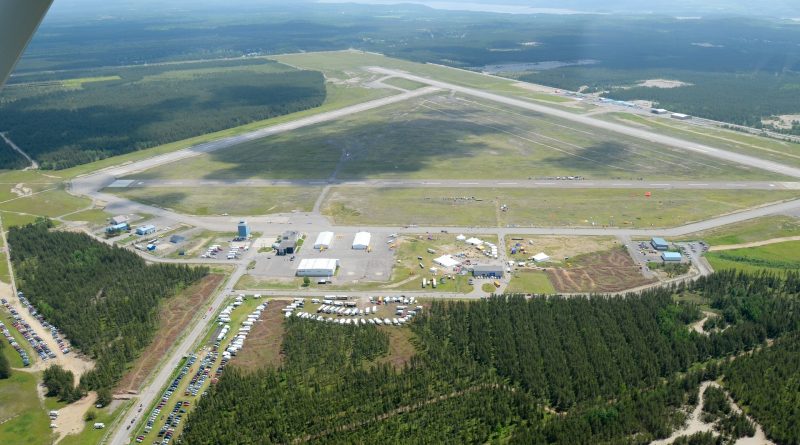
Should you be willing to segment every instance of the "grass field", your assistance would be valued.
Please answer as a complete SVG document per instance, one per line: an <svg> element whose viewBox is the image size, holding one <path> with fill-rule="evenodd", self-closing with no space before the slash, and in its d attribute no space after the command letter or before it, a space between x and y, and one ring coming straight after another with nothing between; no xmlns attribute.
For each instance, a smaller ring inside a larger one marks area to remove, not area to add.
<svg viewBox="0 0 800 445"><path fill-rule="evenodd" d="M553 294L556 292L549 278L547 273L540 271L516 271L512 273L512 277L504 292L510 294L516 293L527 294L531 293L538 294Z"/></svg>
<svg viewBox="0 0 800 445"><path fill-rule="evenodd" d="M800 219L788 216L770 216L721 227L711 230L697 233L684 237L685 240L692 240L701 239L712 245L727 245L747 243L794 236L800 236Z"/></svg>
<svg viewBox="0 0 800 445"><path fill-rule="evenodd" d="M54 217L77 211L89 206L91 204L90 200L73 196L67 193L63 189L47 191L37 194L0 204L0 211L25 213L50 217Z"/></svg>
<svg viewBox="0 0 800 445"><path fill-rule="evenodd" d="M13 373L10 379L0 381L0 443L18 445L43 445L51 443L51 432L49 427L50 421L45 410L38 399L36 387L38 378L36 374L18 371Z"/></svg>
<svg viewBox="0 0 800 445"><path fill-rule="evenodd" d="M432 64L423 64L387 57L377 54L354 51L336 51L293 54L271 57L279 62L300 68L318 70L323 72L329 77L344 79L366 75L364 67L377 66L408 71L420 76L427 77L463 86L487 89L500 93L504 93L528 99L554 103L570 102L567 98L532 91L515 85L519 82L514 80L482 75L478 73Z"/></svg>
<svg viewBox="0 0 800 445"><path fill-rule="evenodd" d="M713 180L781 178L776 175L674 148L648 142L534 113L473 99L466 96L429 95L295 131L272 136L136 174L136 178L161 178L180 179L197 178L230 179L250 178L323 179L335 174L342 179L387 178L448 179L520 179L563 176L582 176L592 179L680 179Z"/></svg>
<svg viewBox="0 0 800 445"><path fill-rule="evenodd" d="M425 84L408 79L397 77L393 77L382 81L382 83L389 85L395 86L409 91L418 89L426 86Z"/></svg>
<svg viewBox="0 0 800 445"><path fill-rule="evenodd" d="M731 191L663 190L653 192L652 197L644 197L645 190L592 189L582 190L532 189L458 189L384 188L368 190L341 187L332 189L323 205L323 212L332 217L337 224L364 225L372 224L392 226L405 225L503 227L511 225L536 227L577 226L612 226L649 228L654 227L672 227L761 204L798 197L798 193L789 191ZM499 211L502 204L510 206L507 212Z"/></svg>
<svg viewBox="0 0 800 445"><path fill-rule="evenodd" d="M108 218L113 216L100 209L91 209L74 213L62 218L67 221L84 221L94 225L106 225L108 222Z"/></svg>
<svg viewBox="0 0 800 445"><path fill-rule="evenodd" d="M779 273L783 273L800 269L800 241L791 241L763 246L706 253L706 257L711 265L715 270L732 269L747 271L767 270Z"/></svg>
<svg viewBox="0 0 800 445"><path fill-rule="evenodd" d="M716 128L702 127L664 118L645 117L628 113L610 113L598 115L598 117L605 120L615 121L626 124L643 125L660 133L716 147L727 150L751 155L789 165L800 166L800 144L757 136L731 130Z"/></svg>
<svg viewBox="0 0 800 445"><path fill-rule="evenodd" d="M321 191L321 187L234 187L200 188L177 187L173 188L144 188L106 189L115 194L141 203L174 210L181 213L197 215L210 215L226 213L233 215L253 215L279 213L295 211L311 211L315 202Z"/></svg>

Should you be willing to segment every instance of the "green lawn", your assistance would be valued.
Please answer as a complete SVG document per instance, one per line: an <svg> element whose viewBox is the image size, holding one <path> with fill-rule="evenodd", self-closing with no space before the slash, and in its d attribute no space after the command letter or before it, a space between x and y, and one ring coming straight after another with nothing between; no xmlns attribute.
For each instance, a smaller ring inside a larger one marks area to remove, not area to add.
<svg viewBox="0 0 800 445"><path fill-rule="evenodd" d="M747 271L767 270L779 273L783 273L800 269L800 241L791 241L756 247L714 252L707 252L706 257L715 270L732 269Z"/></svg>
<svg viewBox="0 0 800 445"><path fill-rule="evenodd" d="M438 94L414 99L345 117L334 121L267 137L131 175L139 179L156 178L182 179L197 178L232 179L255 178L278 179L326 179L335 172L340 179L382 178L387 179L518 179L578 175L593 179L673 179L718 180L781 178L777 175L710 158L697 154L542 115L467 97Z"/></svg>
<svg viewBox="0 0 800 445"><path fill-rule="evenodd" d="M67 221L85 221L95 225L106 225L108 222L108 218L113 216L100 209L91 209L78 212L64 217L63 219Z"/></svg>
<svg viewBox="0 0 800 445"><path fill-rule="evenodd" d="M10 212L15 212L52 217L59 216L79 210L92 204L90 200L73 196L62 190L53 190L38 194L5 203L0 205L0 210Z"/></svg>
<svg viewBox="0 0 800 445"><path fill-rule="evenodd" d="M51 440L50 421L45 410L41 405L36 392L37 374L18 371L13 373L10 379L0 381L0 423L0 443L4 444L25 445L40 445L49 444Z"/></svg>
<svg viewBox="0 0 800 445"><path fill-rule="evenodd" d="M546 273L541 271L518 271L513 273L509 284L505 290L505 293L522 293L526 294L530 293L539 294L553 294L556 292Z"/></svg>
<svg viewBox="0 0 800 445"><path fill-rule="evenodd" d="M800 144L772 139L726 129L702 127L664 118L648 117L626 113L610 113L598 115L602 119L647 126L661 133L687 140L709 145L723 149L751 155L789 165L800 166Z"/></svg>
<svg viewBox="0 0 800 445"><path fill-rule="evenodd" d="M26 225L35 221L37 217L36 215L22 214L11 212L0 211L0 216L2 217L3 225L4 229L8 229L9 227Z"/></svg>
<svg viewBox="0 0 800 445"><path fill-rule="evenodd" d="M321 187L226 187L204 188L173 187L175 188L143 188L109 189L105 190L126 198L146 204L174 210L181 213L197 215L212 215L226 213L234 215L252 215L282 213L294 211L311 211L321 191Z"/></svg>
<svg viewBox="0 0 800 445"><path fill-rule="evenodd" d="M701 239L712 245L724 245L739 244L793 236L800 236L800 219L787 216L770 216L716 228L708 231L696 233L682 238L689 240Z"/></svg>
<svg viewBox="0 0 800 445"><path fill-rule="evenodd" d="M733 191L661 190L653 192L649 198L644 195L645 190L594 189L578 190L552 189L489 189L397 188L363 189L338 187L332 189L323 205L323 213L330 216L339 224L365 225L372 224L391 226L414 224L433 226L442 225L453 226L503 227L510 225L539 227L581 226L586 227L608 225L635 228L672 227L761 204L799 197L798 193L790 191ZM505 212L498 210L503 203L510 208Z"/></svg>

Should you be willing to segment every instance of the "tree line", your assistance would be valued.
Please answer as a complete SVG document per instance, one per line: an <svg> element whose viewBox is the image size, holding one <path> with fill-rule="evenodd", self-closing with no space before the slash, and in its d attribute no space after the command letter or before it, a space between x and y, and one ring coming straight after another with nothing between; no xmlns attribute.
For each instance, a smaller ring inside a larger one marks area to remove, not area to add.
<svg viewBox="0 0 800 445"><path fill-rule="evenodd" d="M8 379L11 375L11 367L9 362L7 358L3 352L3 348L5 347L5 343L2 341L0 341L0 379Z"/></svg>
<svg viewBox="0 0 800 445"><path fill-rule="evenodd" d="M122 375L128 363L135 358L151 340L159 322L158 309L162 301L206 275L208 268L161 264L149 265L135 253L95 241L86 234L48 230L49 221L10 228L8 238L11 258L19 288L44 317L62 330L74 346L96 360L96 367L82 376L80 385L86 389L110 388Z"/></svg>

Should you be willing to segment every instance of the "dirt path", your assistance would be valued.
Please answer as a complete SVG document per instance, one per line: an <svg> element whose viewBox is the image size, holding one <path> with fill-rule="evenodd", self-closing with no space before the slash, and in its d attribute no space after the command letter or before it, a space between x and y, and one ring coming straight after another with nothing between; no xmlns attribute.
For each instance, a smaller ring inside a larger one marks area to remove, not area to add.
<svg viewBox="0 0 800 445"><path fill-rule="evenodd" d="M800 236L792 236L786 237L774 238L766 240L758 241L747 243L735 244L727 245L711 246L709 250L712 251L721 251L762 246L779 243L791 241L800 241Z"/></svg>
<svg viewBox="0 0 800 445"><path fill-rule="evenodd" d="M686 424L683 428L676 430L667 438L651 442L651 445L668 445L673 443L678 437L691 435L702 432L715 432L711 423L706 423L701 420L702 407L704 402L704 393L707 388L713 386L721 389L724 391L733 411L737 413L742 413L742 410L724 389L718 383L711 381L706 381L701 384L699 391L698 403L689 416ZM741 438L736 441L734 445L776 445L766 437L762 427L749 416L746 417L755 425L756 431L755 436Z"/></svg>
<svg viewBox="0 0 800 445"><path fill-rule="evenodd" d="M97 399L97 394L92 391L86 396L79 400L60 409L58 417L55 422L56 424L54 431L58 437L55 441L56 444L68 434L78 434L83 430L87 422L84 421L84 416L87 411L94 406Z"/></svg>
<svg viewBox="0 0 800 445"><path fill-rule="evenodd" d="M717 315L711 312L703 311L704 317L700 320L690 325L690 329L695 332L705 335L709 335L709 332L704 331L703 327L706 321L711 317Z"/></svg>

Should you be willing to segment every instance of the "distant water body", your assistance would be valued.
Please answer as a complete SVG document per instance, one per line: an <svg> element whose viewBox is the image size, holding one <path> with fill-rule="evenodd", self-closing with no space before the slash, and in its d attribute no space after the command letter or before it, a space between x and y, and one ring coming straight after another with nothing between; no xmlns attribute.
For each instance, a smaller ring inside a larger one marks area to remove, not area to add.
<svg viewBox="0 0 800 445"><path fill-rule="evenodd" d="M472 68L488 74L509 73L533 71L540 71L554 69L569 66L575 66L590 65L599 63L599 60L586 59L569 62L563 61L547 61L531 63L514 63L487 65L482 67Z"/></svg>
<svg viewBox="0 0 800 445"><path fill-rule="evenodd" d="M599 13L557 8L538 8L519 5L508 5L488 4L477 2L458 2L436 1L414 0L318 0L319 3L350 3L376 5L415 4L427 6L434 9L477 12L483 12L513 14L544 14L563 15L586 14L597 14Z"/></svg>

